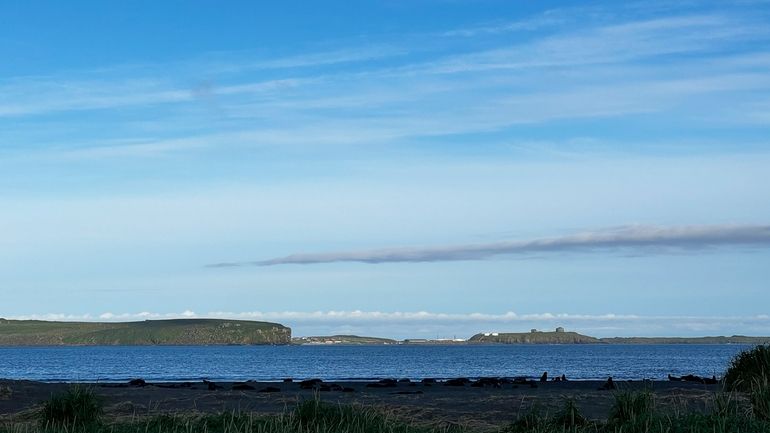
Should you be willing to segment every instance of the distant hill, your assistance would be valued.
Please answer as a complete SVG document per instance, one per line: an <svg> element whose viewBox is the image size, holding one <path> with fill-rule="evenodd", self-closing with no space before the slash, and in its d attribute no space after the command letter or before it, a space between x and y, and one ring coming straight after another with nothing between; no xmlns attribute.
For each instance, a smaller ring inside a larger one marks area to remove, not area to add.
<svg viewBox="0 0 770 433"><path fill-rule="evenodd" d="M756 345L763 344L770 344L770 337L754 337L733 335L735 336L687 337L624 337L602 338L600 340L605 343L614 344L752 344Z"/></svg>
<svg viewBox="0 0 770 433"><path fill-rule="evenodd" d="M105 323L91 322L61 322L0 319L0 346L40 346L47 345L78 346L101 345L244 345L289 344L291 340L291 329L280 324L265 322L212 319L194 319L152 320L137 322Z"/></svg>
<svg viewBox="0 0 770 433"><path fill-rule="evenodd" d="M397 340L384 338L349 335L334 335L330 336L314 336L293 338L291 343L298 344L364 344L368 345L381 344L398 344Z"/></svg>
<svg viewBox="0 0 770 433"><path fill-rule="evenodd" d="M471 337L468 341L470 343L491 343L514 344L591 344L602 343L599 339L574 332L566 332L562 331L556 332L546 332L536 331L538 332L514 333L491 333L477 334Z"/></svg>
<svg viewBox="0 0 770 433"><path fill-rule="evenodd" d="M531 331L524 333L492 333L476 334L467 341L471 343L525 344L770 344L770 337L727 336L699 337L623 337L597 338L573 332L558 331L554 332Z"/></svg>

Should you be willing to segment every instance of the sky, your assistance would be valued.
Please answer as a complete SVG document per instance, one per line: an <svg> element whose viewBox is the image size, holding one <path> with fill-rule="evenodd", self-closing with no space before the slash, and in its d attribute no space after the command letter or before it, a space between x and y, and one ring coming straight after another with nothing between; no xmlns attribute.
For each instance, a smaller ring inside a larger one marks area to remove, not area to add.
<svg viewBox="0 0 770 433"><path fill-rule="evenodd" d="M277 321L291 327L295 336L341 333L395 337L466 338L478 332L512 332L561 327L596 336L770 335L770 3L765 1L603 2L460 0L406 0L298 2L207 1L57 2L10 0L0 5L0 186L0 318L121 321L185 317L211 317Z"/></svg>

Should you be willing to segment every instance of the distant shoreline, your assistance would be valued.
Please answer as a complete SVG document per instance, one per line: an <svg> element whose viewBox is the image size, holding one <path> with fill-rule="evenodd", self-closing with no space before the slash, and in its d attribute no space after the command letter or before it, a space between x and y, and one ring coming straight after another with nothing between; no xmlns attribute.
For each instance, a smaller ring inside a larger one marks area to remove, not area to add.
<svg viewBox="0 0 770 433"><path fill-rule="evenodd" d="M610 337L598 338L558 328L554 331L542 331L533 329L529 332L496 332L478 333L469 338L437 339L410 338L401 340L371 336L343 335L291 337L291 328L281 324L267 322L221 319L186 319L152 320L133 322L60 322L29 320L9 320L0 318L0 347L71 347L94 346L241 346L264 345L469 345L524 344L528 345L581 344L628 344L639 345L662 344L753 345L770 344L770 337L740 336L666 337Z"/></svg>
<svg viewBox="0 0 770 433"><path fill-rule="evenodd" d="M564 331L562 327L556 331L548 332L533 330L526 333L479 333L468 339L409 339L399 340L375 337L348 335L293 337L291 343L295 345L435 345L491 345L510 344L533 345L586 344L597 345L609 344L616 345L644 345L667 344L695 345L699 344L712 345L747 345L770 344L770 337L738 336L670 337L610 337L598 338L577 333Z"/></svg>

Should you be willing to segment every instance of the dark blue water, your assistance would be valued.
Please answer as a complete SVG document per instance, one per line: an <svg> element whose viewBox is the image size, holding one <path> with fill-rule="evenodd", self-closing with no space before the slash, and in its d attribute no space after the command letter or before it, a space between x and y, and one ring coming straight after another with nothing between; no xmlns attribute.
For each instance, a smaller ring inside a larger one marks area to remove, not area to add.
<svg viewBox="0 0 770 433"><path fill-rule="evenodd" d="M404 346L235 346L213 347L0 347L0 378L48 381L121 381L137 377L155 381L215 380L279 380L286 377L361 380L373 378L435 378L501 376L539 376L544 370L553 375L565 374L572 379L601 379L611 375L618 379L663 379L669 374L721 375L732 356L750 346L736 345L500 345Z"/></svg>

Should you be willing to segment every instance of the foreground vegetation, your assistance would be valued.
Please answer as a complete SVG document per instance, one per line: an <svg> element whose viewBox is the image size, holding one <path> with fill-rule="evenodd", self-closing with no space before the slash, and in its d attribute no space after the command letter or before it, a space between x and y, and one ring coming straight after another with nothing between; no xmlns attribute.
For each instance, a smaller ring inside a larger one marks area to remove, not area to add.
<svg viewBox="0 0 770 433"><path fill-rule="evenodd" d="M64 393L52 396L43 406L36 420L0 425L0 433L75 433L292 433L472 433L472 427L447 424L428 426L411 424L388 413L369 407L327 404L317 399L302 402L293 409L279 415L263 416L246 413L226 413L215 415L163 415L150 418L108 421L104 419L101 401L91 389L75 386ZM599 421L586 419L574 401L566 399L561 410L551 413L544 412L542 408L535 406L508 425L500 429L499 433L770 433L770 346L759 346L735 357L725 375L725 390L714 394L707 407L695 411L686 409L663 412L658 410L652 392L617 392L607 420Z"/></svg>
<svg viewBox="0 0 770 433"><path fill-rule="evenodd" d="M0 319L0 346L86 345L216 345L289 344L291 340L291 330L283 325L267 322L209 319L150 320L138 322L121 322L109 323L87 322L57 322L26 320L12 320Z"/></svg>
<svg viewBox="0 0 770 433"><path fill-rule="evenodd" d="M197 433L451 433L471 433L476 431L471 427L446 424L428 426L411 424L388 413L369 407L328 404L318 400L305 401L281 415L263 416L246 413L224 413L216 415L166 415L109 422L103 418L100 400L89 389L74 387L64 394L54 396L46 402L37 419L24 423L0 425L0 433ZM566 400L561 410L551 414L544 412L536 406L497 433L755 433L770 432L770 415L767 404L758 404L753 393L749 404L739 400L734 393L716 393L707 412L660 413L656 409L653 395L647 392L619 393L615 395L614 404L606 421L590 421L583 416L574 401Z"/></svg>

